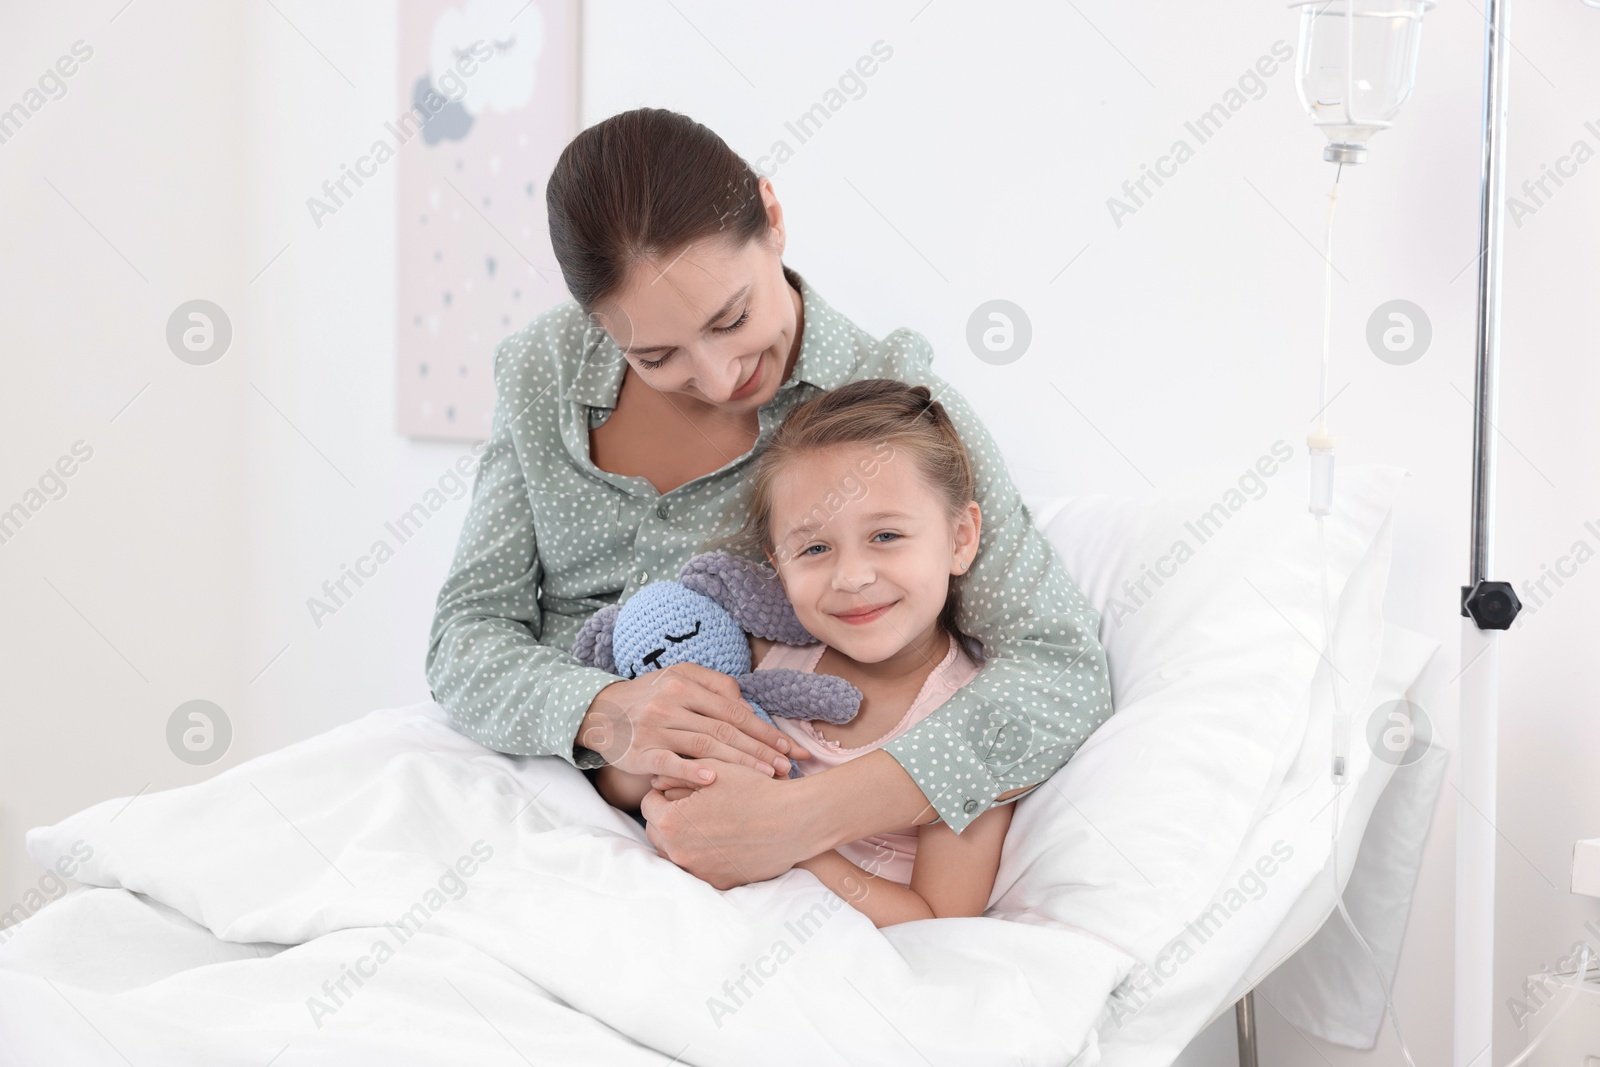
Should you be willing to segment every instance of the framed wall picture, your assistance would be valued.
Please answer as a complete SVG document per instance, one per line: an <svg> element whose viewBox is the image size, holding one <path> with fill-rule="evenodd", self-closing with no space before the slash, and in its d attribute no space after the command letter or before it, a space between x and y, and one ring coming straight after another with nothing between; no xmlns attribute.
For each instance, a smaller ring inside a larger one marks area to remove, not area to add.
<svg viewBox="0 0 1600 1067"><path fill-rule="evenodd" d="M546 309L570 298L549 247L544 185L560 152L578 130L580 0L405 0L399 12L399 108L388 132L398 144L397 425L402 435L439 440L480 440L489 436L495 399L492 364L495 347Z"/></svg>

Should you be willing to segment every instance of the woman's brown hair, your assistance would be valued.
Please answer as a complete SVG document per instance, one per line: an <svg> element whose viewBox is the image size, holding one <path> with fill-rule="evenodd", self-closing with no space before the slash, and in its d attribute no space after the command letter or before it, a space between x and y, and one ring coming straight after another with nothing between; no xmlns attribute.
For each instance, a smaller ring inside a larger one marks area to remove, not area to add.
<svg viewBox="0 0 1600 1067"><path fill-rule="evenodd" d="M549 237L569 292L586 313L619 289L631 264L649 257L671 257L695 241L724 238L737 247L768 236L770 227L754 170L715 133L687 116L660 108L639 108L612 116L580 132L560 153L546 188Z"/></svg>
<svg viewBox="0 0 1600 1067"><path fill-rule="evenodd" d="M777 556L771 523L774 485L780 473L793 463L801 462L820 449L843 445L889 445L888 453L862 475L868 481L880 465L902 455L909 457L922 481L947 503L949 517L955 521L974 497L976 485L973 463L944 406L932 397L929 388L884 378L859 379L811 398L792 409L758 458L747 486L747 512L740 530L710 543L709 550L722 549L753 559ZM949 635L960 636L958 621L965 574L952 574L939 624ZM826 520L828 505L819 501L816 507Z"/></svg>

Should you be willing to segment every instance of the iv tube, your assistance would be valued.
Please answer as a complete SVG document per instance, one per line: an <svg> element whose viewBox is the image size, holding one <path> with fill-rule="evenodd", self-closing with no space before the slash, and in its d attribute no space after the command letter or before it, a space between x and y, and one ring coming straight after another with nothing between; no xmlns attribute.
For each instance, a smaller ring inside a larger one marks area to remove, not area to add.
<svg viewBox="0 0 1600 1067"><path fill-rule="evenodd" d="M1322 521L1332 510L1335 438L1328 432L1327 416L1332 324L1332 241L1334 216L1343 164L1339 165L1330 195L1326 220L1325 246L1323 343L1319 389L1318 428L1307 439L1309 460L1310 512L1317 517L1320 538ZM1335 784L1342 784L1347 774L1349 746L1350 723L1341 706L1336 683L1333 690L1334 708L1332 727L1332 777ZM1327 553L1323 549L1324 579L1326 583ZM1331 675L1334 671L1330 648L1327 660ZM1331 646L1331 625L1326 638Z"/></svg>
<svg viewBox="0 0 1600 1067"><path fill-rule="evenodd" d="M1326 406L1329 381L1331 338L1331 302L1333 269L1332 262L1332 248L1333 222L1343 164L1341 163L1338 168L1333 186L1330 192L1328 210L1326 218L1324 288L1324 323L1318 411L1318 434L1327 436Z"/></svg>
<svg viewBox="0 0 1600 1067"><path fill-rule="evenodd" d="M1323 516L1331 512L1333 484L1335 438L1328 433L1327 414L1332 323L1331 308L1332 286L1332 241L1334 213L1338 195L1338 178L1342 171L1341 163L1329 198L1326 226L1325 247L1323 344L1319 386L1318 429L1306 437L1310 464L1310 498L1309 509L1314 515Z"/></svg>

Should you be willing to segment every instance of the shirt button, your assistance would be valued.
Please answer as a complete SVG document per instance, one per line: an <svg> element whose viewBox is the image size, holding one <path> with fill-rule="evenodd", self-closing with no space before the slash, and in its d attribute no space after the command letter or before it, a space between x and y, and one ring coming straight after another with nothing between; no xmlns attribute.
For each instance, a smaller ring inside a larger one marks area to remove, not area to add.
<svg viewBox="0 0 1600 1067"><path fill-rule="evenodd" d="M664 520L668 518L669 512L669 508L667 504L663 502L657 506L655 512L658 518Z"/></svg>
<svg viewBox="0 0 1600 1067"><path fill-rule="evenodd" d="M976 811L979 806L978 801L970 799L965 804L963 809L967 814L971 814Z"/></svg>
<svg viewBox="0 0 1600 1067"><path fill-rule="evenodd" d="M647 571L642 569L637 572L637 579L640 584L643 584L648 581L649 575Z"/></svg>

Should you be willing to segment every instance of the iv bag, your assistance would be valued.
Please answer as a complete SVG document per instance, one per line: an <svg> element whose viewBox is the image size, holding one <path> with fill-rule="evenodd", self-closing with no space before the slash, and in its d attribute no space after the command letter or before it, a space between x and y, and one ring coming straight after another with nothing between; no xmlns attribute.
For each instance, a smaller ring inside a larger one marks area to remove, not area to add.
<svg viewBox="0 0 1600 1067"><path fill-rule="evenodd" d="M1435 0L1295 0L1289 6L1301 10L1296 86L1300 102L1331 141L1324 154L1331 162L1363 162L1368 138L1375 132L1388 127L1414 89L1422 19Z"/></svg>

